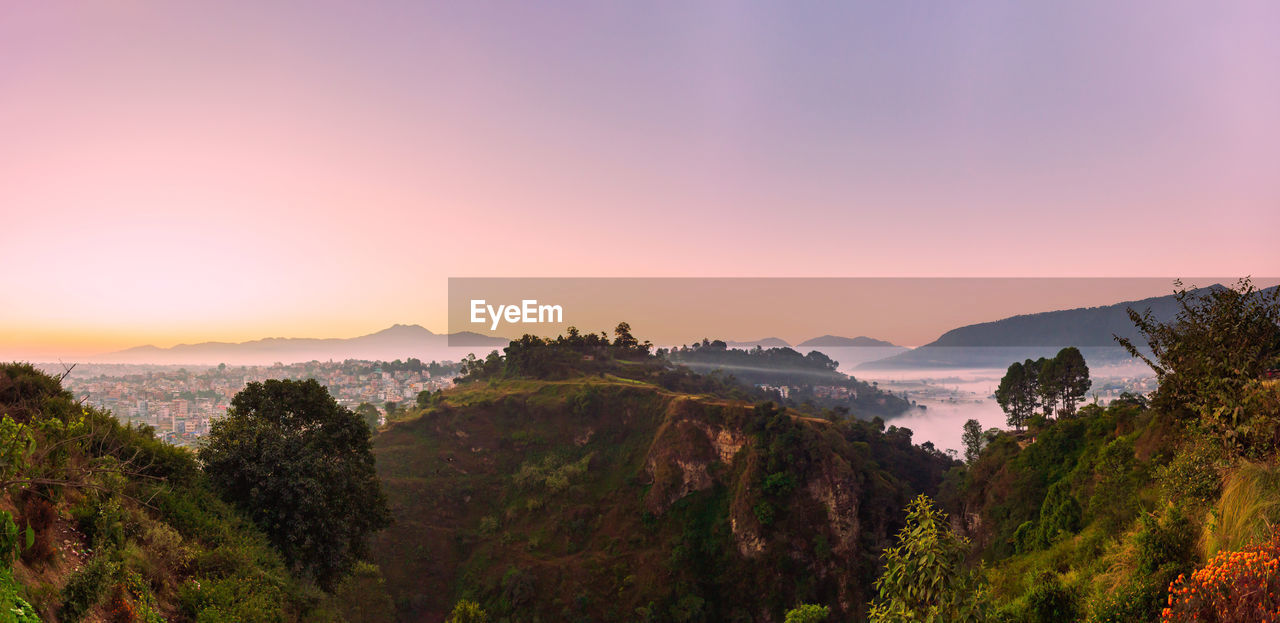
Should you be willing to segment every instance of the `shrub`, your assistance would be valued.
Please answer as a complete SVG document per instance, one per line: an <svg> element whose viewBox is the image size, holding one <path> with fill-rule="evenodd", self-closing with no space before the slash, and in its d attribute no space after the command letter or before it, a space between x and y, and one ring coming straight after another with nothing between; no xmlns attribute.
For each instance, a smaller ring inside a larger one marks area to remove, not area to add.
<svg viewBox="0 0 1280 623"><path fill-rule="evenodd" d="M1280 533L1274 533L1270 541L1238 551L1224 551L1217 554L1202 568L1187 576L1181 575L1170 585L1166 608L1162 612L1162 622L1221 622L1248 623L1276 620L1280 615Z"/></svg>
<svg viewBox="0 0 1280 623"><path fill-rule="evenodd" d="M1177 576L1162 572L1154 575L1139 575L1117 587L1107 587L1092 604L1090 614L1086 620L1090 623L1132 623L1140 621L1153 621L1157 619L1160 608L1165 599L1169 582Z"/></svg>
<svg viewBox="0 0 1280 623"><path fill-rule="evenodd" d="M1169 463L1156 469L1156 478L1166 499L1173 501L1189 500L1202 504L1210 504L1217 499L1221 491L1222 479L1220 472L1224 464L1225 454L1222 450L1221 445L1198 435L1197 438L1185 444Z"/></svg>
<svg viewBox="0 0 1280 623"><path fill-rule="evenodd" d="M1060 481L1050 487L1042 505L1039 525L1040 535L1039 540L1042 546L1047 546L1062 537L1073 535L1080 529L1082 511L1081 507L1072 494L1068 482Z"/></svg>
<svg viewBox="0 0 1280 623"><path fill-rule="evenodd" d="M802 604L785 613L784 623L821 623L827 620L830 612L829 607L811 604Z"/></svg>
<svg viewBox="0 0 1280 623"><path fill-rule="evenodd" d="M86 565L70 577L62 592L63 602L59 620L73 622L78 621L91 609L101 602L106 595L107 590L117 572L117 565L101 552L92 558Z"/></svg>
<svg viewBox="0 0 1280 623"><path fill-rule="evenodd" d="M0 621L7 623L40 623L41 619L37 614L36 609L19 595L19 585L13 578L11 573L7 567L0 570Z"/></svg>
<svg viewBox="0 0 1280 623"><path fill-rule="evenodd" d="M898 534L898 545L884 552L885 570L875 584L878 594L872 605L870 617L873 621L902 621L915 620L961 622L983 620L986 607L986 590L980 583L980 575L964 566L969 541L951 531L946 521L945 514L934 508L930 499L922 494L911 502L907 510L906 526Z"/></svg>
<svg viewBox="0 0 1280 623"><path fill-rule="evenodd" d="M51 528L57 516L57 512L48 499L34 494L23 496L22 502L22 512L17 524L31 529L32 539L31 545L22 551L22 559L28 563L52 560L55 550L53 544L53 532Z"/></svg>
<svg viewBox="0 0 1280 623"><path fill-rule="evenodd" d="M1140 529L1135 537L1138 556L1138 573L1143 574L1152 574L1164 567L1171 566L1182 572L1190 570L1195 556L1196 531L1179 507L1171 507L1158 521L1152 514L1144 515L1140 521Z"/></svg>
<svg viewBox="0 0 1280 623"><path fill-rule="evenodd" d="M462 600L456 603L451 613L445 623L489 623L490 619L488 614L475 602L467 600Z"/></svg>
<svg viewBox="0 0 1280 623"><path fill-rule="evenodd" d="M1078 619L1077 596L1068 588L1064 586L1056 573L1045 572L1036 577L1035 585L1028 595L1026 616L1029 623L1057 623L1065 621L1073 621Z"/></svg>

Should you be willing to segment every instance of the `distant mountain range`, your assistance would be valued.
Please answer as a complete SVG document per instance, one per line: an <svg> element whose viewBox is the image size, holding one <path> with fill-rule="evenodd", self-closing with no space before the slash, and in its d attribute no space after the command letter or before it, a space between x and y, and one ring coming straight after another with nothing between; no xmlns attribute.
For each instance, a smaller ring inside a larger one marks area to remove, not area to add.
<svg viewBox="0 0 1280 623"><path fill-rule="evenodd" d="M776 337L770 337L752 341L726 341L726 347L736 349L752 349L758 346L766 349L771 348L787 348L791 346L788 342Z"/></svg>
<svg viewBox="0 0 1280 623"><path fill-rule="evenodd" d="M800 343L796 346L803 347L895 347L896 345L890 342L863 336L851 338L831 335L824 335L824 336L813 338Z"/></svg>
<svg viewBox="0 0 1280 623"><path fill-rule="evenodd" d="M1141 345L1140 335L1126 313L1130 307L1141 313L1149 309L1158 321L1166 321L1175 318L1179 308L1175 296L1171 295L1124 302L1106 306L1073 309L1015 316L995 321L970 325L950 330L931 343L893 356L859 365L861 369L925 368L930 367L1003 367L1016 360L1052 355L1065 346L1078 346L1090 362L1105 363L1128 361L1131 357L1114 339L1113 334L1127 338ZM1218 289L1224 286L1214 285L1205 289Z"/></svg>
<svg viewBox="0 0 1280 623"><path fill-rule="evenodd" d="M416 357L423 360L458 360L473 350L478 356L508 344L508 340L468 332L437 334L421 326L396 324L386 329L367 335L351 338L268 338L238 343L216 342L177 345L169 348L142 346L88 358L93 363L197 364L260 365L276 362L289 363L301 361L359 359L388 361Z"/></svg>

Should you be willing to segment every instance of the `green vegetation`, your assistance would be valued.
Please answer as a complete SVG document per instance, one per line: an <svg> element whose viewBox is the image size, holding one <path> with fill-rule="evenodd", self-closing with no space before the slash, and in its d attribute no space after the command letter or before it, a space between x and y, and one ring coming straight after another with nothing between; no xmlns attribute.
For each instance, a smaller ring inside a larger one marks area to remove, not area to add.
<svg viewBox="0 0 1280 623"><path fill-rule="evenodd" d="M863 618L882 550L902 524L901 507L919 493L933 494L955 462L940 453L912 445L910 430L857 420L830 421L765 402L743 401L744 387L669 366L620 333L621 346L599 335L516 340L503 355L469 361L466 381L433 397L427 408L387 426L374 440L380 476L395 514L395 523L376 538L373 557L384 572L401 620L445 619L458 604L473 603L495 620L618 621L688 621L781 620L798 602L829 610L831 622Z"/></svg>
<svg viewBox="0 0 1280 623"><path fill-rule="evenodd" d="M1026 432L984 435L974 423L965 426L964 438L971 461L942 493L955 509L973 517L962 526L975 543L967 570L983 560L982 580L990 593L992 620L1035 621L1222 621L1269 620L1280 606L1272 585L1276 572L1273 535L1280 516L1280 474L1275 467L1280 444L1280 387L1263 372L1275 368L1280 354L1280 308L1275 293L1258 292L1244 279L1234 287L1175 293L1180 312L1164 324L1148 313L1130 315L1148 344L1145 351L1117 337L1156 371L1161 382L1152 399L1127 395L1105 407L1087 405L1073 413L1071 382L1055 382L1045 390L1046 378L1082 368L1066 350L1053 360L1013 364L997 393L1013 427L1027 426ZM1088 379L1087 372L1061 377Z"/></svg>
<svg viewBox="0 0 1280 623"><path fill-rule="evenodd" d="M1075 412L1075 406L1084 396L1091 385L1088 368L1080 351L1074 347L1063 348L1053 359L1040 358L1034 361L1029 359L1024 362L1011 364L995 392L996 400L1008 415L1008 425L1020 430L1035 413L1038 406L1043 417L1071 417Z"/></svg>
<svg viewBox="0 0 1280 623"><path fill-rule="evenodd" d="M783 623L822 623L827 620L830 613L829 607L812 604L803 604L788 611L785 615Z"/></svg>
<svg viewBox="0 0 1280 623"><path fill-rule="evenodd" d="M261 531L213 493L191 452L159 442L148 428L121 425L111 415L76 405L55 379L25 364L0 364L0 407L1 505L17 512L0 511L0 621L253 621L257 622L340 621L330 598L294 576Z"/></svg>
<svg viewBox="0 0 1280 623"><path fill-rule="evenodd" d="M358 415L340 406L317 381L268 380L262 383L249 383L234 399L226 416L215 422L199 456L215 490L247 514L261 527L289 564L314 578L323 588L332 589L366 552L369 536L389 523L389 511L377 481L370 441L370 429Z"/></svg>
<svg viewBox="0 0 1280 623"><path fill-rule="evenodd" d="M1233 288L1211 288L1206 291L1179 289L1175 294L1180 309L1175 321L1164 323L1155 321L1149 310L1142 315L1132 309L1129 314L1143 335L1154 358L1145 356L1130 340L1117 338L1132 354L1149 364L1160 380L1152 405L1165 416L1180 418L1203 428L1237 453L1257 458L1273 455L1280 440L1280 387L1262 380L1264 370L1280 368L1280 287L1261 293L1245 278Z"/></svg>
<svg viewBox="0 0 1280 623"><path fill-rule="evenodd" d="M1207 559L1223 551L1238 551L1250 545L1266 541L1276 526L1280 526L1280 468L1273 465L1245 463L1232 471L1222 484L1222 494L1210 512L1203 540L1203 554Z"/></svg>
<svg viewBox="0 0 1280 623"><path fill-rule="evenodd" d="M699 371L729 373L737 380L750 386L786 387L790 390L785 400L775 390L767 398L783 403L787 406L812 413L825 408L830 414L842 416L852 413L865 419L896 416L911 408L912 404L904 398L881 390L875 386L837 371L838 363L819 351L802 354L790 348L729 349L724 341L705 339L701 342L669 350L660 349L657 355L674 363Z"/></svg>
<svg viewBox="0 0 1280 623"><path fill-rule="evenodd" d="M878 401L889 396L835 372L835 361L783 349L730 351L714 343L656 354L622 322L613 333L520 338L499 353L461 363L462 381L450 390L422 393L412 405L384 404L388 422L376 435L379 407L342 408L314 381L269 381L246 386L197 456L74 402L55 379L25 364L0 365L0 621L455 621L859 621L1269 621L1280 609L1280 468L1280 383L1270 377L1280 358L1280 304L1245 281L1232 288L1177 293L1181 312L1167 323L1132 313L1149 351L1122 342L1154 367L1162 382L1157 393L1075 408L1090 383L1078 349L1012 365L997 393L1014 433L964 424L965 463L956 462L881 419L844 418L837 407L768 401L768 393L720 372L700 375L673 362L760 369L774 381L849 389Z"/></svg>
<svg viewBox="0 0 1280 623"><path fill-rule="evenodd" d="M920 621L933 623L950 622L964 623L983 619L988 608L986 601L987 596L976 570L966 568L968 541L954 533L948 524L944 513L934 507L930 499L922 495L912 501L907 510L906 526L898 533L898 545L884 553L885 564L883 574L876 581L877 596L871 607L870 619L881 622Z"/></svg>

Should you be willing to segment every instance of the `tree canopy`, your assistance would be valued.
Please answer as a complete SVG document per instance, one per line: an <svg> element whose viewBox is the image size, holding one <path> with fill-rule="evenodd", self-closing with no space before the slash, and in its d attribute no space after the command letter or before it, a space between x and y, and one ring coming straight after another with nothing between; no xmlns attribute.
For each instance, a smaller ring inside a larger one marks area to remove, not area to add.
<svg viewBox="0 0 1280 623"><path fill-rule="evenodd" d="M244 510L264 531L286 560L295 568L311 575L322 588L330 589L366 554L369 536L390 523L390 513L375 471L370 429L361 417L337 404L324 387L315 381L271 380L251 383L234 397L226 417L215 422L199 455L210 481L225 499Z"/></svg>
<svg viewBox="0 0 1280 623"><path fill-rule="evenodd" d="M1149 310L1143 313L1130 309L1129 314L1148 344L1150 356L1130 340L1117 336L1117 341L1154 370L1160 382L1151 402L1158 411L1186 418L1197 417L1230 445L1246 452L1266 453L1280 445L1280 398L1275 387L1263 383L1264 372L1280 367L1280 288L1259 292L1247 277L1230 288L1187 289L1180 287L1175 293L1180 309L1174 321L1157 322Z"/></svg>
<svg viewBox="0 0 1280 623"><path fill-rule="evenodd" d="M1075 347L1062 348L1052 359L1043 358L1011 364L995 392L997 402L1008 415L1008 425L1021 429L1038 408L1047 417L1062 417L1074 415L1077 402L1083 399L1091 384L1088 367L1081 352Z"/></svg>

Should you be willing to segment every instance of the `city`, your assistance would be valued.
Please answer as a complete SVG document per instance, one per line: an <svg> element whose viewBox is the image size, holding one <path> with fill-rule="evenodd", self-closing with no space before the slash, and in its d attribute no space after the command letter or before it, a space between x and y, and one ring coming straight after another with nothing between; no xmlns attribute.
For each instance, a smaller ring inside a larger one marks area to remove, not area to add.
<svg viewBox="0 0 1280 623"><path fill-rule="evenodd" d="M430 392L451 387L459 366L452 362L423 362L412 358L406 361L385 362L356 360L278 364L267 366L219 366L203 369L163 366L96 364L76 366L68 372L64 384L84 404L110 412L123 423L152 425L158 437L173 445L189 446L208 433L211 422L225 413L235 395L248 383L274 379L317 380L342 405L350 409L366 401L382 409L388 402L413 404L422 391ZM45 366L47 372L60 375L67 371Z"/></svg>

